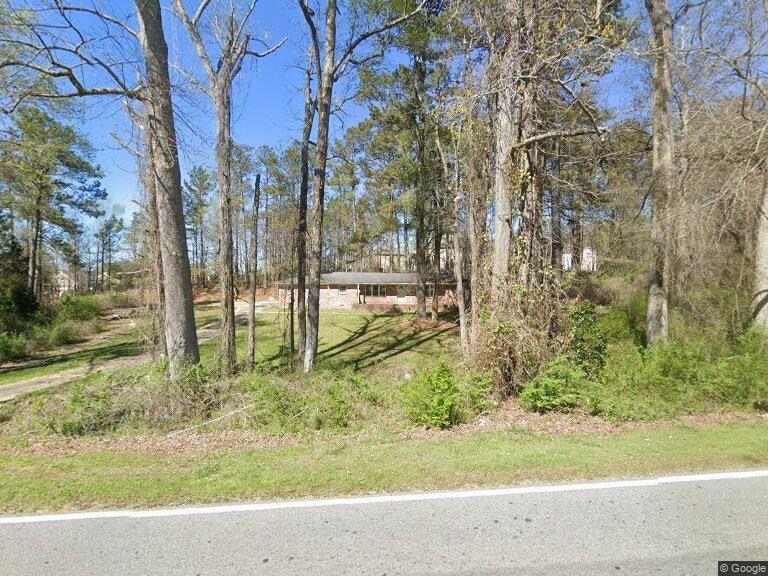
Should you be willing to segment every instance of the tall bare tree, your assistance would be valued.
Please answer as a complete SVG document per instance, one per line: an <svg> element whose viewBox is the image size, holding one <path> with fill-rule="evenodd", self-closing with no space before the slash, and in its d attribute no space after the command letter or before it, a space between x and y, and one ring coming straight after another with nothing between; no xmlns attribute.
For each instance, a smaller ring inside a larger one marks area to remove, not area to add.
<svg viewBox="0 0 768 576"><path fill-rule="evenodd" d="M258 274L257 266L258 252L258 229L260 198L260 175L258 172L255 177L252 218L252 239L250 249L250 253L248 257L251 262L249 278L248 323L247 356L246 364L248 371L253 371L255 362L255 304Z"/></svg>
<svg viewBox="0 0 768 576"><path fill-rule="evenodd" d="M154 155L157 209L165 216L159 219L158 238L162 257L164 292L164 306L169 320L164 325L171 377L178 375L184 365L200 360L194 321L192 286L181 203L180 175L168 67L168 52L163 29L159 0L133 0L141 29L135 30L127 19L112 14L91 2L64 2L52 0L35 6L46 14L46 19L20 19L19 25L27 28L29 33L23 43L28 56L21 58L6 58L0 64L2 68L27 68L46 78L47 82L29 84L14 93L5 110L10 113L24 100L59 100L78 97L119 96L142 102L147 110L146 149ZM135 72L122 58L114 58L115 53L125 54L132 49L139 51L144 64L143 78L134 84L126 79L126 71ZM79 29L78 14L97 18L104 26L97 39L92 32ZM10 53L23 54L23 50Z"/></svg>
<svg viewBox="0 0 768 576"><path fill-rule="evenodd" d="M338 5L336 0L326 0L324 15L325 22L324 35L320 36L315 20L315 13L305 0L298 1L310 33L314 69L317 74L317 102L318 124L312 185L313 194L309 217L308 260L307 264L308 288L306 323L306 338L303 361L304 371L310 371L314 364L318 346L320 281L322 262L322 245L324 202L333 86L350 65L354 65L353 56L357 47L365 41L405 21L422 10L423 2L413 11L385 22L353 37L343 48L340 55L336 56L336 44Z"/></svg>
<svg viewBox="0 0 768 576"><path fill-rule="evenodd" d="M166 346L171 365L171 376L177 375L186 363L199 361L199 354L193 307L192 286L182 205L181 179L179 166L168 63L168 52L163 30L161 9L158 0L136 0L136 6L141 24L141 35L146 71L146 103L148 115L148 148L151 152L155 175L157 212L164 216L158 220L158 230L162 256L165 308Z"/></svg>
<svg viewBox="0 0 768 576"><path fill-rule="evenodd" d="M298 344L298 355L302 365L306 346L306 277L307 269L306 265L307 243L307 215L309 180L309 151L311 134L314 120L316 103L312 96L312 72L311 68L312 56L311 43L308 47L308 61L305 76L304 98L305 96L302 136L300 158L301 168L301 175L299 195L299 206L297 238L297 282Z"/></svg>
<svg viewBox="0 0 768 576"><path fill-rule="evenodd" d="M668 206L673 184L673 138L671 112L672 87L671 78L672 24L667 0L644 0L651 20L653 42L653 97L652 112L653 134L653 160L651 189L650 257L647 314L647 343L652 344L666 340L668 333L669 247L669 221Z"/></svg>
<svg viewBox="0 0 768 576"><path fill-rule="evenodd" d="M248 56L263 57L277 49L285 40L261 53L251 50L252 37L246 27L255 7L256 0L249 3L242 14L238 14L234 4L212 17L213 32L218 42L219 50L217 55L213 55L203 36L201 21L210 5L210 0L203 0L191 16L184 7L182 0L174 0L176 12L183 24L195 48L208 81L203 91L213 100L216 123L216 144L215 149L219 194L219 272L221 307L221 334L219 359L221 372L226 375L232 375L236 369L236 354L234 301L235 297L231 181L232 150L231 127L232 97L233 83Z"/></svg>

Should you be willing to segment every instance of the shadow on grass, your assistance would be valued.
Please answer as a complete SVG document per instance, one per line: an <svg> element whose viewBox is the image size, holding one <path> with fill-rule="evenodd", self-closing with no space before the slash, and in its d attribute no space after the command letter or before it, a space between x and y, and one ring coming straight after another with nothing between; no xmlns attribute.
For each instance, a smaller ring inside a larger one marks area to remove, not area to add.
<svg viewBox="0 0 768 576"><path fill-rule="evenodd" d="M22 365L9 366L0 368L0 375L7 375L16 372L38 369L61 363L75 363L75 365L93 365L98 362L104 362L119 358L141 356L144 352L144 347L141 342L134 340L129 340L111 344L107 343L101 346L63 353L32 360Z"/></svg>
<svg viewBox="0 0 768 576"><path fill-rule="evenodd" d="M454 327L435 328L414 326L404 327L401 322L407 317L399 314L375 314L370 317L366 317L361 327L350 332L344 340L330 347L318 351L318 361L330 365L338 364L360 370L420 347L425 344L438 339L445 334L452 331ZM377 324L380 319L384 320Z"/></svg>

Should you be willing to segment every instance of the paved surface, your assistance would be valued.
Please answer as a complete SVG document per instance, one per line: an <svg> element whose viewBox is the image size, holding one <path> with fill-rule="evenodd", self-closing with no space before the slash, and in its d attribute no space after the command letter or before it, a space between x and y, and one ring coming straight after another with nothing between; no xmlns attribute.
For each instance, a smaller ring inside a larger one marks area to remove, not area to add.
<svg viewBox="0 0 768 576"><path fill-rule="evenodd" d="M10 520L0 518L0 575L65 575L321 575L427 575L544 574L553 575L636 574L716 575L717 560L768 559L768 477L764 477L717 479L697 477L659 485L632 486L624 483L574 490L570 487L492 495L469 494L400 501L305 502L299 509L284 503L263 509L151 512L151 516L135 518L114 517L4 524Z"/></svg>
<svg viewBox="0 0 768 576"><path fill-rule="evenodd" d="M151 357L148 353L137 356L132 356L91 363L53 373L30 377L4 384L0 384L0 402L7 401L26 393L61 385L80 379L89 374L115 370L127 366L133 366L151 361ZM198 341L201 344L219 335L220 325L219 321L215 321L197 329ZM247 301L235 300L235 319L238 324L247 323ZM257 312L261 311L257 305Z"/></svg>

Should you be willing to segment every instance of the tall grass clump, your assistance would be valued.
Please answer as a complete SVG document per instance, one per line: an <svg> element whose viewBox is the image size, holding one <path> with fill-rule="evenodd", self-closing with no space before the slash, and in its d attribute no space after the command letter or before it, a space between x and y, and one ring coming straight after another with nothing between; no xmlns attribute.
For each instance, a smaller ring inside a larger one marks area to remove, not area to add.
<svg viewBox="0 0 768 576"><path fill-rule="evenodd" d="M94 319L101 315L102 311L102 306L96 296L85 295L87 296L64 294L60 300L58 310L56 315L57 319L68 319L80 321L86 321Z"/></svg>

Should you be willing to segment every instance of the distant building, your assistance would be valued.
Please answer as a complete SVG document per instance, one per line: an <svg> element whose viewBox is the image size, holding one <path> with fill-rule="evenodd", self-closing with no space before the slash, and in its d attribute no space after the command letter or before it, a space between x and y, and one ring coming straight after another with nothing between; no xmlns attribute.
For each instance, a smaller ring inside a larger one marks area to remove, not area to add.
<svg viewBox="0 0 768 576"><path fill-rule="evenodd" d="M66 272L60 269L55 276L54 281L57 292L59 296L74 289L74 283L72 277Z"/></svg>
<svg viewBox="0 0 768 576"><path fill-rule="evenodd" d="M416 288L418 278L416 273L342 272L334 272L321 275L320 308L379 310L406 311L415 310L417 305ZM440 310L456 307L456 282L454 278L446 275L439 280L437 288ZM279 288L278 297L281 306L287 306L290 292L290 282L283 281L278 284ZM427 308L430 309L435 288L434 279L430 276L427 280Z"/></svg>
<svg viewBox="0 0 768 576"><path fill-rule="evenodd" d="M595 272L598 268L598 261L597 252L593 249L589 247L585 247L582 251L580 266L581 271ZM562 253L562 266L564 270L569 270L573 268L573 258L572 253Z"/></svg>

